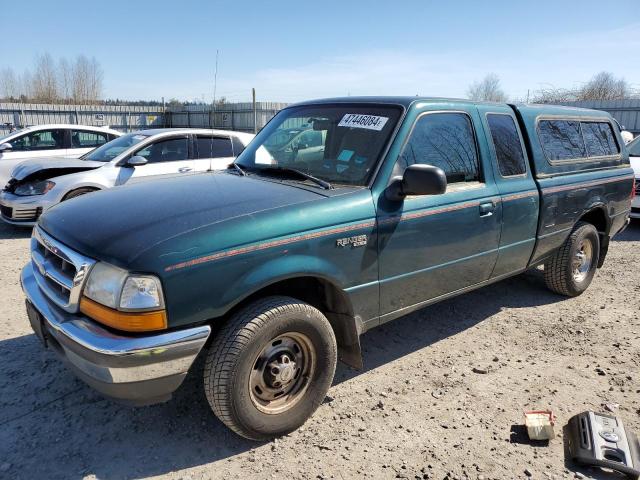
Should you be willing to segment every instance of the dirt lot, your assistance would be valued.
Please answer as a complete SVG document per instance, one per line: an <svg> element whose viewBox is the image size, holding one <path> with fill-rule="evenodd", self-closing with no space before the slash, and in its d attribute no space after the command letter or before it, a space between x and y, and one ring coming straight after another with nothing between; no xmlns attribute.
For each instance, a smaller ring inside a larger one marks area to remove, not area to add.
<svg viewBox="0 0 640 480"><path fill-rule="evenodd" d="M601 410L603 403L619 403L618 413L632 430L640 433L640 223L634 224L612 244L607 262L584 296L568 300L547 292L538 270L428 308L364 335L365 370L359 373L341 365L325 403L301 430L277 441L257 445L231 434L213 415L205 402L199 378L191 377L170 403L138 409L121 406L100 397L69 373L51 352L43 350L28 326L18 279L19 271L28 259L28 232L0 225L0 478L295 478L526 478L574 478L578 469L564 460L562 436L545 445L530 445L520 426L524 409L551 408L557 413L560 428L574 414L589 409ZM599 472L580 470L586 477L614 478Z"/></svg>

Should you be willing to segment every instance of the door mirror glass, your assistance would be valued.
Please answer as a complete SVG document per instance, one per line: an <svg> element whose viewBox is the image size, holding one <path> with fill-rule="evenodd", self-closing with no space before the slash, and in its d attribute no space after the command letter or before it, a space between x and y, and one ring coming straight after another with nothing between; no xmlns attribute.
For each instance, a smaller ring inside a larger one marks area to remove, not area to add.
<svg viewBox="0 0 640 480"><path fill-rule="evenodd" d="M127 161L127 165L132 167L144 165L148 163L148 160L141 156L137 155L132 157Z"/></svg>
<svg viewBox="0 0 640 480"><path fill-rule="evenodd" d="M12 149L12 145L9 143L8 142L0 144L0 152L9 151Z"/></svg>
<svg viewBox="0 0 640 480"><path fill-rule="evenodd" d="M437 195L445 193L447 185L447 181L446 176L443 170L435 166L424 164L414 164L406 168L402 177L396 177L389 186L387 190L387 198L398 201L409 195Z"/></svg>

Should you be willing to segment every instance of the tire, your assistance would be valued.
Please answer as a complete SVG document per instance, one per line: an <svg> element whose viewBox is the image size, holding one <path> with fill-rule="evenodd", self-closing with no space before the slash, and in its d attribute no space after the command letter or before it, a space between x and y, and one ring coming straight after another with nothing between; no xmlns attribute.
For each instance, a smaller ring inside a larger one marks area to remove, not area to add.
<svg viewBox="0 0 640 480"><path fill-rule="evenodd" d="M65 195L65 196L62 201L64 201L89 193L96 191L96 189L90 188L79 188L81 189L74 190Z"/></svg>
<svg viewBox="0 0 640 480"><path fill-rule="evenodd" d="M584 222L578 222L570 235L549 260L544 264L544 274L547 287L552 291L559 294L572 297L582 294L589 286L594 276L598 264L600 249L600 243L597 230L592 224Z"/></svg>
<svg viewBox="0 0 640 480"><path fill-rule="evenodd" d="M302 425L322 403L333 380L337 359L337 348L334 333L328 320L319 310L301 301L288 297L274 296L255 301L233 315L218 333L208 352L204 372L204 382L206 397L214 413L226 426L243 437L254 440L266 440L289 433Z"/></svg>

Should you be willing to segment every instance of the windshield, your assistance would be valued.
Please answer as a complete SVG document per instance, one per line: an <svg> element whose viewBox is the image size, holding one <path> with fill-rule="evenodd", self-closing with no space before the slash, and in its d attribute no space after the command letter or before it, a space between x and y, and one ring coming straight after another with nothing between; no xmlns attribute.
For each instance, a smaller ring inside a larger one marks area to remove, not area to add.
<svg viewBox="0 0 640 480"><path fill-rule="evenodd" d="M149 136L136 133L132 133L117 138L95 149L81 157L83 160L87 160L105 162L109 162L126 150L147 138Z"/></svg>
<svg viewBox="0 0 640 480"><path fill-rule="evenodd" d="M628 144L627 143L627 148L631 156L640 156L640 136L639 136Z"/></svg>
<svg viewBox="0 0 640 480"><path fill-rule="evenodd" d="M401 107L365 105L322 105L295 107L283 110L263 129L237 159L236 163L248 170L263 171L276 168L293 168L333 184L363 186L367 184L394 129L402 112Z"/></svg>
<svg viewBox="0 0 640 480"><path fill-rule="evenodd" d="M14 130L14 131L4 135L0 136L0 143L4 143L9 137L20 133L25 131L28 129L21 129L19 130Z"/></svg>

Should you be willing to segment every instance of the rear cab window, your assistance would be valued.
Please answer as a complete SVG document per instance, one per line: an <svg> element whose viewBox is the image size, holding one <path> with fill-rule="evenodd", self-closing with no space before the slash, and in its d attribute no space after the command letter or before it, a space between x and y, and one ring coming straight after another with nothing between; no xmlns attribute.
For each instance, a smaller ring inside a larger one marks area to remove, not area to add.
<svg viewBox="0 0 640 480"><path fill-rule="evenodd" d="M526 164L523 147L520 137L518 129L512 116L507 114L499 113L487 113L487 123L489 127L492 141L496 156L500 174L504 177L517 176L526 174Z"/></svg>

